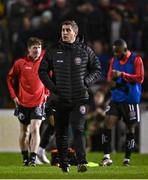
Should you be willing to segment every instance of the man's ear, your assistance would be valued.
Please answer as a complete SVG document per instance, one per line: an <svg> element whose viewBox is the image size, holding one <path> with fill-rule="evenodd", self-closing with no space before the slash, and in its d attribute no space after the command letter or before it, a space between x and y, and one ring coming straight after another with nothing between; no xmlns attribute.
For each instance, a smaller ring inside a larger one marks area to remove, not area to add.
<svg viewBox="0 0 148 180"><path fill-rule="evenodd" d="M125 56L127 52L127 48L125 46L123 53Z"/></svg>
<svg viewBox="0 0 148 180"><path fill-rule="evenodd" d="M75 32L75 37L79 36L78 35L78 32Z"/></svg>

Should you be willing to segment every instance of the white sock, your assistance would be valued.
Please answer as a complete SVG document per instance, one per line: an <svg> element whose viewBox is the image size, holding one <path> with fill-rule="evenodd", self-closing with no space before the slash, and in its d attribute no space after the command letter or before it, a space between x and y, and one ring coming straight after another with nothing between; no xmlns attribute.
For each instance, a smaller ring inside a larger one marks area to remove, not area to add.
<svg viewBox="0 0 148 180"><path fill-rule="evenodd" d="M130 159L126 158L123 160L126 161L130 162Z"/></svg>
<svg viewBox="0 0 148 180"><path fill-rule="evenodd" d="M104 154L104 158L106 158L110 159L110 154Z"/></svg>
<svg viewBox="0 0 148 180"><path fill-rule="evenodd" d="M41 147L39 147L38 150L38 154L44 154L42 153L46 150Z"/></svg>

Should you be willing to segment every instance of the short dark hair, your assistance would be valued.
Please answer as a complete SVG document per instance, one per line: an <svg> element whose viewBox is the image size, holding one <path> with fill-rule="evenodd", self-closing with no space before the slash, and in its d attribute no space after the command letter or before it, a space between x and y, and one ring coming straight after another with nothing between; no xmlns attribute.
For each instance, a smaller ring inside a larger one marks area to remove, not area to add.
<svg viewBox="0 0 148 180"><path fill-rule="evenodd" d="M27 46L28 48L34 45L42 45L42 40L37 37L30 37L27 42Z"/></svg>
<svg viewBox="0 0 148 180"><path fill-rule="evenodd" d="M117 39L119 40L115 40L113 43L113 46L118 47L120 47L127 48L127 44L125 40L121 39Z"/></svg>
<svg viewBox="0 0 148 180"><path fill-rule="evenodd" d="M77 23L73 20L66 20L64 21L63 21L61 25L63 26L64 25L71 25L74 31L78 34L79 29Z"/></svg>

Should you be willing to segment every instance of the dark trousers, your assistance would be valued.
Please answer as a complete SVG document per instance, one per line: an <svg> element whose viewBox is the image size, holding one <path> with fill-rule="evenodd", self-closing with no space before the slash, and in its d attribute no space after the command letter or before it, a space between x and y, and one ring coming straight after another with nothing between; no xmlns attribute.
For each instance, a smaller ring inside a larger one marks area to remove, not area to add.
<svg viewBox="0 0 148 180"><path fill-rule="evenodd" d="M65 104L61 102L56 104L55 124L56 126L56 139L57 147L59 152L59 156L60 164L62 165L67 164L68 158L67 159L68 139L68 134L69 122L71 126L74 139L74 141L76 153L78 164L82 163L86 163L86 154L85 150L86 146L85 133L85 119L84 117L86 109L84 103L72 104Z"/></svg>

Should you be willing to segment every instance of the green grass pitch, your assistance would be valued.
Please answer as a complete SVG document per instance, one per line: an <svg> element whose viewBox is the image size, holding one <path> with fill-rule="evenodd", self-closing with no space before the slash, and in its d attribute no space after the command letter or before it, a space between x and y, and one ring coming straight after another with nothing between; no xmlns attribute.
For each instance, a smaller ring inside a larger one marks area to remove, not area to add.
<svg viewBox="0 0 148 180"><path fill-rule="evenodd" d="M131 167L126 167L122 166L123 155L122 153L112 154L113 164L112 166L108 167L88 167L88 171L84 173L78 173L75 165L70 167L70 172L68 173L63 173L58 167L54 167L49 165L39 165L36 167L23 167L21 161L21 157L20 153L0 153L0 178L3 179L148 179L148 154L140 155L142 154L133 154L132 157ZM102 157L102 153L88 153L88 161L90 162L94 162L98 163L101 159Z"/></svg>

